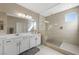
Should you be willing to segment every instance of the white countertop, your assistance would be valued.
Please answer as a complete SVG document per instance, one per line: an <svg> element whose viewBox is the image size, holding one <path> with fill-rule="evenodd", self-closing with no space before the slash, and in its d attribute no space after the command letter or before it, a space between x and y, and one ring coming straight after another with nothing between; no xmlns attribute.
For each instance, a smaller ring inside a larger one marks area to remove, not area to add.
<svg viewBox="0 0 79 59"><path fill-rule="evenodd" d="M6 39L4 38L8 39L17 37L28 36L34 36L38 34L28 33L20 33L18 34L10 34L0 35L0 39Z"/></svg>
<svg viewBox="0 0 79 59"><path fill-rule="evenodd" d="M14 34L9 34L5 35L0 35L0 39L3 39L1 38L6 39L4 38L8 39L18 37Z"/></svg>

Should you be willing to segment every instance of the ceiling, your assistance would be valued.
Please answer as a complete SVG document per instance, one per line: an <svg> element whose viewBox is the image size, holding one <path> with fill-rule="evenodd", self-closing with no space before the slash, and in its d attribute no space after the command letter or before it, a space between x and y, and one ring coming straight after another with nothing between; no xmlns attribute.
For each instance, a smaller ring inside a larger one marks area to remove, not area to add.
<svg viewBox="0 0 79 59"><path fill-rule="evenodd" d="M79 3L17 3L22 6L35 12L41 14L39 15L45 16L45 17L50 15L53 14L66 10L77 6L79 5Z"/></svg>
<svg viewBox="0 0 79 59"><path fill-rule="evenodd" d="M52 7L58 4L56 3L57 4L53 3L20 3L20 5L24 6L24 7L32 10L38 13L41 13L45 11L46 10L47 10Z"/></svg>

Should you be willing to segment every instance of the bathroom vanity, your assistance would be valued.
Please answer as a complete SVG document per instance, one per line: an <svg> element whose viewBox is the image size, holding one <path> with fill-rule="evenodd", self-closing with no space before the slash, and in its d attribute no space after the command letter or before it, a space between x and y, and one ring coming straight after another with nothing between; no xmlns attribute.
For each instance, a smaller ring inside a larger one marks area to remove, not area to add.
<svg viewBox="0 0 79 59"><path fill-rule="evenodd" d="M29 49L37 46L41 44L41 34L37 34L27 33L21 33L19 34L12 34L1 36L0 37L0 55L16 55L21 53Z"/></svg>

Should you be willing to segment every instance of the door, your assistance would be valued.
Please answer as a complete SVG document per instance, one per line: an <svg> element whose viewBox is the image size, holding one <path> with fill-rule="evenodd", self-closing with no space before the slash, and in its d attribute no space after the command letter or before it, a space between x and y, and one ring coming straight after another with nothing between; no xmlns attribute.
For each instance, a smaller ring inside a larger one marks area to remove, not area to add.
<svg viewBox="0 0 79 59"><path fill-rule="evenodd" d="M4 54L3 53L3 42L0 38L0 55Z"/></svg>
<svg viewBox="0 0 79 59"><path fill-rule="evenodd" d="M36 46L36 37L33 35L29 37L30 39L30 48L32 48Z"/></svg>
<svg viewBox="0 0 79 59"><path fill-rule="evenodd" d="M11 38L13 39L8 39L4 40L4 54L7 55L14 55L19 54L19 45L16 39L17 38Z"/></svg>
<svg viewBox="0 0 79 59"><path fill-rule="evenodd" d="M20 53L21 53L29 49L29 40L28 36L23 36L21 40L20 41Z"/></svg>

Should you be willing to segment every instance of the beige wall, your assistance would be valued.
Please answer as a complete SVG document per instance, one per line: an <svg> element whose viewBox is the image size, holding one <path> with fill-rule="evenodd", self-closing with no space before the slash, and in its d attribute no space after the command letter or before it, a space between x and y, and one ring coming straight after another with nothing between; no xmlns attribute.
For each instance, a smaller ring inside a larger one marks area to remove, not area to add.
<svg viewBox="0 0 79 59"><path fill-rule="evenodd" d="M52 28L48 30L48 41L49 41L54 44L58 46L62 43L64 42L68 42L73 44L77 44L78 46L79 42L78 33L79 32L78 28L79 30L79 25L78 21L79 23L79 19L78 17L77 21L72 24L70 23L66 23L65 20L65 16L67 13L76 12L78 16L79 14L79 10L78 12L79 8L79 7L75 7L75 8L70 9L56 14L46 17L46 21L47 20L51 23L48 25L52 24ZM60 29L61 25L63 28L64 29ZM57 24L59 25L56 25Z"/></svg>

